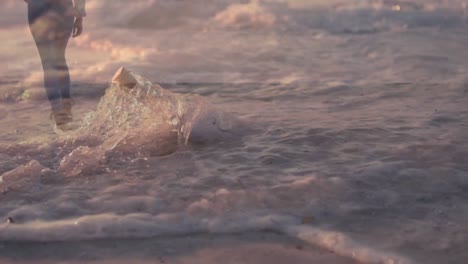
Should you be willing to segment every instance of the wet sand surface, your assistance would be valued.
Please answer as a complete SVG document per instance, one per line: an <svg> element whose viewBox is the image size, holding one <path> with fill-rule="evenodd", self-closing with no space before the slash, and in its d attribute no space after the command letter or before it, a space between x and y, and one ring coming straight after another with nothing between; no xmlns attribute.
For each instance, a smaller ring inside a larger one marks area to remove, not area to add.
<svg viewBox="0 0 468 264"><path fill-rule="evenodd" d="M329 251L311 246L299 240L292 239L276 234L265 232L255 232L249 233L220 236L204 234L195 234L191 236L171 237L164 237L156 239L110 241L112 240L53 243L49 242L43 243L29 243L25 242L13 243L0 243L1 262L6 264L21 263L96 263L100 264L115 263L205 263L225 263L229 264L238 263L327 263L348 264L356 263L349 259L337 256Z"/></svg>

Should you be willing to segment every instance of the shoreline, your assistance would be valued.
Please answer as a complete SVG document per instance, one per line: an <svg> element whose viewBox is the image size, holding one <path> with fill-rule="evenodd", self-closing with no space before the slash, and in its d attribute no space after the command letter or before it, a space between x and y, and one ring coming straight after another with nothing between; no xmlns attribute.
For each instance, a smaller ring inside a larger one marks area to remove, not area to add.
<svg viewBox="0 0 468 264"><path fill-rule="evenodd" d="M335 254L327 250L309 244L300 240L279 234L268 232L250 232L237 234L225 235L202 234L194 236L165 237L145 239L110 239L91 241L33 243L29 242L0 242L0 262L6 264L18 264L37 263L41 264L56 263L91 263L102 264L113 263L117 264L130 263L202 263L206 264L215 263L283 263L287 262L300 264L304 263L322 263L345 264L356 263L356 261Z"/></svg>

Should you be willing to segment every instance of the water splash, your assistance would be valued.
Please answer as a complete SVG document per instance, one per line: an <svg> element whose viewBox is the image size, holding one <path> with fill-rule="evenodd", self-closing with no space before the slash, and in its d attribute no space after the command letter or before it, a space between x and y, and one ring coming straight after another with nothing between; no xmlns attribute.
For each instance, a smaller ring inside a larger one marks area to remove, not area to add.
<svg viewBox="0 0 468 264"><path fill-rule="evenodd" d="M76 135L94 138L103 142L102 147L111 150L135 153L135 150L152 155L162 155L173 152L180 145L185 145L191 142L202 143L224 139L236 134L236 127L240 127L241 123L231 115L217 109L200 96L196 95L187 95L177 94L164 89L160 86L151 82L139 75L122 68L115 75L105 95L99 103L96 111L86 115Z"/></svg>

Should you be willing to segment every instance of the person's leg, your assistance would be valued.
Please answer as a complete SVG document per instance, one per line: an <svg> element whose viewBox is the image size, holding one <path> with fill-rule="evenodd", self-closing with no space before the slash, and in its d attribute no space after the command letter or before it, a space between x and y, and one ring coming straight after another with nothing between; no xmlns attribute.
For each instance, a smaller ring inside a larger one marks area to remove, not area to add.
<svg viewBox="0 0 468 264"><path fill-rule="evenodd" d="M47 96L52 107L52 111L57 111L61 109L62 91L66 91L69 90L70 83L70 79L68 69L64 63L62 59L59 58L60 54L58 49L56 45L52 43L38 43L37 45L41 59L44 73L44 85L46 89Z"/></svg>
<svg viewBox="0 0 468 264"><path fill-rule="evenodd" d="M55 40L45 44L37 44L44 72L44 85L46 89L47 95L53 110L60 110L60 103L61 99L70 99L70 76L65 56L66 44L68 39L63 39L59 40Z"/></svg>
<svg viewBox="0 0 468 264"><path fill-rule="evenodd" d="M73 25L73 17L71 12L72 4L71 0L36 0L30 2L28 9L30 28L38 49L41 59L44 72L44 85L46 89L48 99L51 104L53 112L61 111L62 107L62 98L66 99L70 99L70 77L65 55L66 49Z"/></svg>

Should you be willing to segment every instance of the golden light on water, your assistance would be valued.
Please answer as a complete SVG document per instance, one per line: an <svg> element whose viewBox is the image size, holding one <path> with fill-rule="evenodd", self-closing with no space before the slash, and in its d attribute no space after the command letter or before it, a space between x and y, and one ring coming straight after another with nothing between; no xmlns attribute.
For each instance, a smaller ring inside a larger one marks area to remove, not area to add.
<svg viewBox="0 0 468 264"><path fill-rule="evenodd" d="M396 12L401 11L401 6L399 5L394 5L393 7L392 5L392 10L394 11L398 11Z"/></svg>

